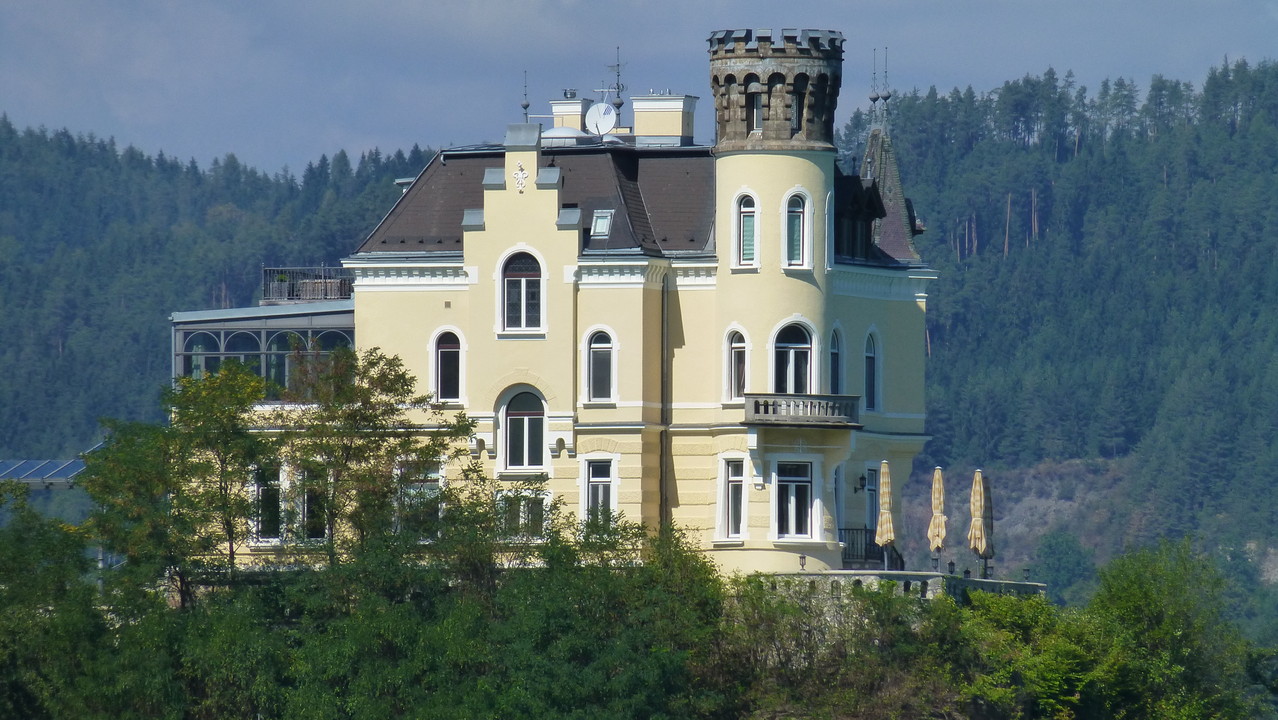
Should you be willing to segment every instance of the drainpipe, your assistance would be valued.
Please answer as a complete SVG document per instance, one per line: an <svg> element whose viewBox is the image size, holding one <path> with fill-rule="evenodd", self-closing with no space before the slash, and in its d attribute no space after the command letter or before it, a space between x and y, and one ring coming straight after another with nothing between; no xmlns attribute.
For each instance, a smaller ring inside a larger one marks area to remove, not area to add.
<svg viewBox="0 0 1278 720"><path fill-rule="evenodd" d="M662 277L661 314L660 373L661 411L659 491L659 522L662 529L668 528L672 522L669 485L672 474L671 466L672 454L670 432L671 418L671 371L669 319L670 274L666 273Z"/></svg>

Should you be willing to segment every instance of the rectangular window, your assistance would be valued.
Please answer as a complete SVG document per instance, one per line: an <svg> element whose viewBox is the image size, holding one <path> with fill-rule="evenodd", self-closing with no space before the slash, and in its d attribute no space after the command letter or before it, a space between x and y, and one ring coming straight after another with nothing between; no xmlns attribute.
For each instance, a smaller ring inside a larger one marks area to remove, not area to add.
<svg viewBox="0 0 1278 720"><path fill-rule="evenodd" d="M748 132L758 132L762 131L763 121L762 94L755 92L746 94L746 119Z"/></svg>
<svg viewBox="0 0 1278 720"><path fill-rule="evenodd" d="M611 346L592 345L589 352L589 373L590 387L589 391L590 399L598 401L611 399L612 395L611 365L612 357Z"/></svg>
<svg viewBox="0 0 1278 720"><path fill-rule="evenodd" d="M736 400L743 399L745 393L746 375L746 347L734 344L731 349L730 363L731 367L731 399Z"/></svg>
<svg viewBox="0 0 1278 720"><path fill-rule="evenodd" d="M302 523L303 537L307 540L322 540L327 538L327 522L326 493L323 488L309 488L304 491L302 513Z"/></svg>
<svg viewBox="0 0 1278 720"><path fill-rule="evenodd" d="M510 493L499 498L499 508L502 525L502 533L505 538L515 540L539 539L544 536L545 510L545 497L540 495Z"/></svg>
<svg viewBox="0 0 1278 720"><path fill-rule="evenodd" d="M281 499L279 480L280 467L268 465L255 469L256 503L256 539L260 541L280 541L282 526Z"/></svg>
<svg viewBox="0 0 1278 720"><path fill-rule="evenodd" d="M787 213L787 264L791 266L798 266L803 264L803 218L802 211Z"/></svg>
<svg viewBox="0 0 1278 720"><path fill-rule="evenodd" d="M865 526L871 531L876 530L878 517L878 469L867 469L865 472L866 483L865 487L866 503L866 519Z"/></svg>
<svg viewBox="0 0 1278 720"><path fill-rule="evenodd" d="M612 490L612 461L608 460L587 462L587 521L592 524L606 524L610 522L613 513Z"/></svg>
<svg viewBox="0 0 1278 720"><path fill-rule="evenodd" d="M596 210L593 215L591 226L591 236L594 238L606 237L609 235L614 213L614 210Z"/></svg>
<svg viewBox="0 0 1278 720"><path fill-rule="evenodd" d="M801 92L796 92L792 94L791 120L791 135L796 134L802 131L803 127L803 122L805 99L805 94Z"/></svg>
<svg viewBox="0 0 1278 720"><path fill-rule="evenodd" d="M438 400L457 400L460 396L460 348L441 346L438 353Z"/></svg>
<svg viewBox="0 0 1278 720"><path fill-rule="evenodd" d="M744 522L744 460L727 460L724 465L725 479L725 499L724 506L725 536L732 538L742 537Z"/></svg>
<svg viewBox="0 0 1278 720"><path fill-rule="evenodd" d="M397 501L397 530L402 534L418 540L428 540L438 536L441 516L440 487L441 476L438 465L433 463L406 463L401 469L400 495Z"/></svg>
<svg viewBox="0 0 1278 720"><path fill-rule="evenodd" d="M782 538L807 538L811 536L812 492L811 463L800 463L783 462L777 464L777 537Z"/></svg>
<svg viewBox="0 0 1278 720"><path fill-rule="evenodd" d="M507 466L511 468L538 467L543 466L543 418L539 416L509 417Z"/></svg>
<svg viewBox="0 0 1278 720"><path fill-rule="evenodd" d="M744 265L752 264L755 258L756 218L753 199L748 197L741 200L739 206L739 252L738 263Z"/></svg>

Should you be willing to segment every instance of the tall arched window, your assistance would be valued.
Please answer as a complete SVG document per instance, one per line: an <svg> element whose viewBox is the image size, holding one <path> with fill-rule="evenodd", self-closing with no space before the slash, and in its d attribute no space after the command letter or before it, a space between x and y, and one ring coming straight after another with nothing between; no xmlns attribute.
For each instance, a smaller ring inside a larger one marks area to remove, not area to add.
<svg viewBox="0 0 1278 720"><path fill-rule="evenodd" d="M610 335L604 331L592 333L588 345L588 398L593 401L605 401L613 399L613 380L612 376L613 344Z"/></svg>
<svg viewBox="0 0 1278 720"><path fill-rule="evenodd" d="M513 255L508 259L503 269L503 291L504 325L505 329L532 329L541 327L541 268L537 260L530 254L522 252Z"/></svg>
<svg viewBox="0 0 1278 720"><path fill-rule="evenodd" d="M435 347L435 388L436 400L445 401L456 401L461 399L461 345L456 334L452 332L444 332L437 337Z"/></svg>
<svg viewBox="0 0 1278 720"><path fill-rule="evenodd" d="M808 393L811 386L810 380L811 352L812 346L811 337L806 329L799 325L792 324L785 327L777 334L775 344L774 393L803 394Z"/></svg>
<svg viewBox="0 0 1278 720"><path fill-rule="evenodd" d="M841 351L841 345L839 335L837 331L831 333L829 352L830 374L830 394L843 394L843 385Z"/></svg>
<svg viewBox="0 0 1278 720"><path fill-rule="evenodd" d="M799 195L794 195L788 200L786 212L786 264L790 266L802 266L805 262L805 237L806 233L805 222L805 199Z"/></svg>
<svg viewBox="0 0 1278 720"><path fill-rule="evenodd" d="M733 400L743 399L746 387L746 361L747 353L745 340L741 333L735 331L729 334L728 345L728 397Z"/></svg>
<svg viewBox="0 0 1278 720"><path fill-rule="evenodd" d="M869 335L866 340L865 351L864 382L864 397L866 410L878 410L878 373L877 350L874 335Z"/></svg>
<svg viewBox="0 0 1278 720"><path fill-rule="evenodd" d="M540 468L544 463L545 412L541 399L529 392L521 392L513 397L507 404L505 411L506 429L505 447L506 451L506 467L511 469Z"/></svg>
<svg viewBox="0 0 1278 720"><path fill-rule="evenodd" d="M757 232L757 225L756 204L754 198L749 196L744 196L739 199L737 209L737 230L738 234L737 259L738 265L752 265L755 261L755 252Z"/></svg>

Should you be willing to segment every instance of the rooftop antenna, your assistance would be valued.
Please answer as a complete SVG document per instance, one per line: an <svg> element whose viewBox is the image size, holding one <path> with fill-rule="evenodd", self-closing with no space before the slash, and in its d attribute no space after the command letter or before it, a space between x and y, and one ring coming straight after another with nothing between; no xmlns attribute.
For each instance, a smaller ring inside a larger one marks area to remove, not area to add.
<svg viewBox="0 0 1278 720"><path fill-rule="evenodd" d="M887 58L888 54L888 49L886 45L884 48L884 88L880 95L883 102L882 123L886 130L889 121L888 102L891 98L893 94L888 79Z"/></svg>
<svg viewBox="0 0 1278 720"><path fill-rule="evenodd" d="M530 104L528 100L527 87L527 71L524 69L523 76L524 74L523 91L523 98L521 105L524 123L527 124L529 119L529 115L528 111Z"/></svg>
<svg viewBox="0 0 1278 720"><path fill-rule="evenodd" d="M607 70L614 74L615 79L613 83L603 88L596 89L596 92L603 93L601 102L607 101L609 95L614 96L610 103L617 112L619 120L619 112L624 103L621 95L626 90L626 86L621 82L621 71L624 64L620 60L620 50L618 45L616 48L616 63L607 65Z"/></svg>

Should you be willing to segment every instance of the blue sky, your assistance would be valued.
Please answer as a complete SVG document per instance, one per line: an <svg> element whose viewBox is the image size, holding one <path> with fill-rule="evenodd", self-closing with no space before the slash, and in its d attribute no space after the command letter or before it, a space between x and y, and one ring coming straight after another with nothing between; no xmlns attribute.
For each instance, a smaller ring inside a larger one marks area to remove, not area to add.
<svg viewBox="0 0 1278 720"><path fill-rule="evenodd" d="M708 96L706 37L715 29L748 27L840 29L848 39L838 125L867 100L876 52L896 90L972 87L979 92L1053 66L1061 76L1069 70L1093 93L1103 78L1126 77L1144 89L1154 73L1199 85L1211 66L1241 57L1255 64L1278 55L1278 0L851 0L779 3L775 0L693 1L475 0L471 2L223 0L219 2L171 2L167 0L11 0L0 5L0 109L17 126L63 127L208 165L212 159L233 151L241 161L272 174L287 166L295 174L320 156L344 149L354 157L375 146L386 152L418 145L435 147L500 139L507 124L520 121L525 71L532 113L548 112L547 101L571 86L586 94L613 80L607 69L620 49L627 95L657 90ZM698 105L697 139L710 140L709 102Z"/></svg>

